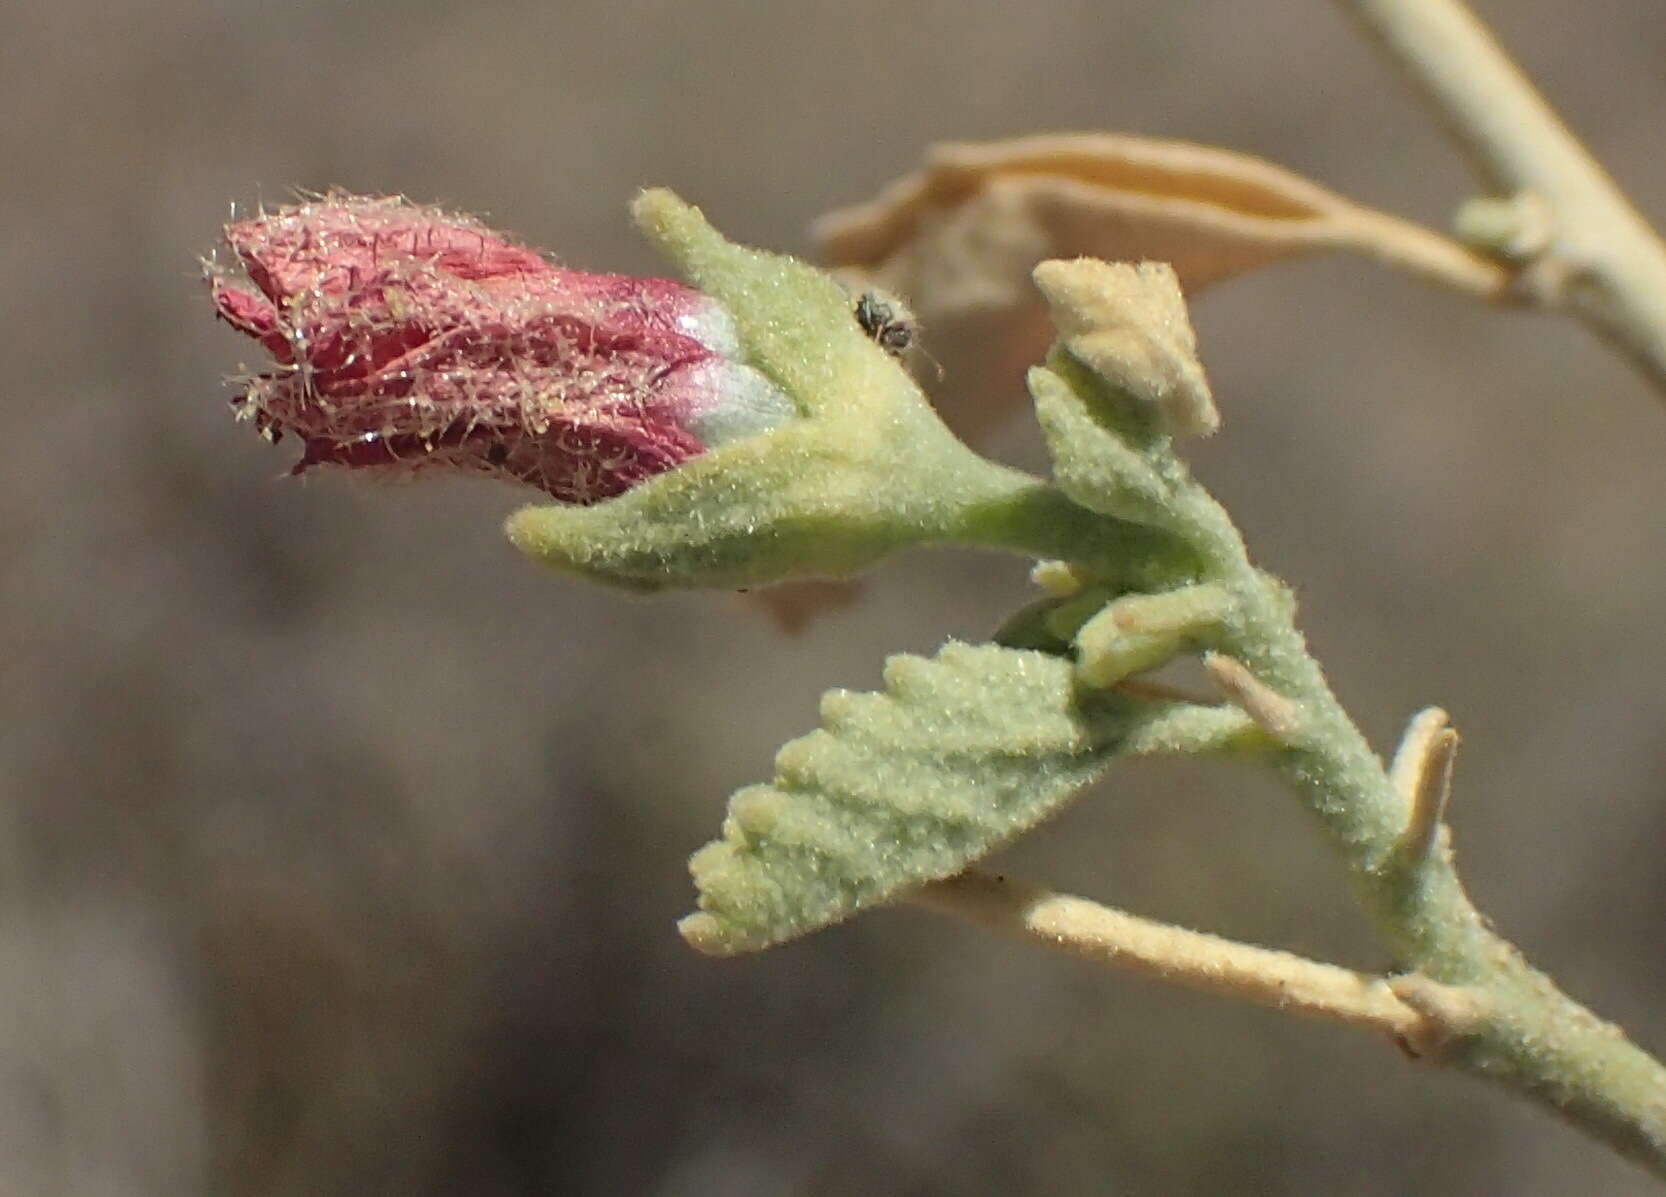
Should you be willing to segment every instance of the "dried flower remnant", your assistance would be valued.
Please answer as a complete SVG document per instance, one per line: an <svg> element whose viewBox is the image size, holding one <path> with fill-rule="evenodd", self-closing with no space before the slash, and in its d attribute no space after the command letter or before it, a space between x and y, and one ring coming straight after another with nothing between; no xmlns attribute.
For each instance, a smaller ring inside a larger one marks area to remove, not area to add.
<svg viewBox="0 0 1666 1197"><path fill-rule="evenodd" d="M276 367L248 378L233 405L271 440L295 434L305 446L294 473L325 464L403 473L439 468L483 474L531 485L566 503L606 500L715 446L766 430L796 417L794 402L742 361L733 322L717 301L671 280L567 271L468 218L398 199L333 195L227 225L223 238L241 272L210 262L207 276L218 315L269 351Z"/></svg>

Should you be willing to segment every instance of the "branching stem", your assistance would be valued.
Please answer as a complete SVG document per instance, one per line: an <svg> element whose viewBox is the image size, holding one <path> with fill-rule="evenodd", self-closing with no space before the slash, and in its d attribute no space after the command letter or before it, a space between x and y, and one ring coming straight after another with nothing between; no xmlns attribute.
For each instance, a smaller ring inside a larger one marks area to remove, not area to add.
<svg viewBox="0 0 1666 1197"><path fill-rule="evenodd" d="M1139 917L1078 897L1059 894L982 872L973 871L923 887L912 900L918 905L1099 963L1298 1014L1346 1023L1386 1034L1418 1056L1433 1056L1479 1017L1479 1004L1469 991L1413 978L1387 979ZM1416 994L1408 1001L1400 992Z"/></svg>
<svg viewBox="0 0 1666 1197"><path fill-rule="evenodd" d="M1231 519L1201 487L1192 482L1175 499L1216 580L1233 589L1238 599L1238 619L1222 636L1222 646L1258 679L1302 711L1300 730L1273 759L1340 848L1362 902L1404 971L1478 995L1479 1019L1439 1058L1529 1094L1657 1174L1666 1177L1666 1067L1562 992L1487 925L1461 887L1448 845L1437 843L1429 853L1405 852L1406 835L1423 836L1415 810L1338 703L1292 622L1290 608L1275 584L1251 565Z"/></svg>
<svg viewBox="0 0 1666 1197"><path fill-rule="evenodd" d="M1568 310L1603 335L1630 358L1661 392L1666 392L1666 246L1485 29L1459 0L1340 0L1424 96L1500 194L1531 196L1543 205L1549 221L1543 248L1526 279L1529 298L1545 306Z"/></svg>
<svg viewBox="0 0 1666 1197"><path fill-rule="evenodd" d="M1529 1095L1661 1176L1666 1178L1666 1067L1562 992L1485 923L1460 884L1447 838L1437 834L1451 750L1456 744L1429 718L1393 777L1338 703L1295 625L1287 592L1250 562L1240 535L1223 508L1173 460L1168 467L1175 481L1166 513L1173 527L1184 529L1189 571L1170 585L1209 583L1227 592L1229 613L1217 631L1214 680L1277 729L1268 758L1296 790L1339 849L1363 905L1412 985L1396 995L1405 1003L1442 1009L1438 994L1455 989L1475 998L1476 1017L1434 1057ZM1030 497L1009 507L999 523L1004 547L1028 548L1040 555L1059 555L1059 528L1051 525L1052 508ZM1279 701L1276 721L1269 715L1273 698ZM1424 982L1446 988L1419 993ZM1159 748L1177 750L1169 738Z"/></svg>

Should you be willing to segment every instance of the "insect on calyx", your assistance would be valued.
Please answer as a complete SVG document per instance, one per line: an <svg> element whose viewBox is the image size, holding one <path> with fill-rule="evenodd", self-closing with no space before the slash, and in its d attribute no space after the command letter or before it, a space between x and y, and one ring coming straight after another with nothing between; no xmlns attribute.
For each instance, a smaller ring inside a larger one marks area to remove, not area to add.
<svg viewBox="0 0 1666 1197"><path fill-rule="evenodd" d="M870 290L863 293L856 302L854 313L857 321L871 339L893 356L901 358L912 347L916 338L916 326L912 313L901 300L883 292Z"/></svg>

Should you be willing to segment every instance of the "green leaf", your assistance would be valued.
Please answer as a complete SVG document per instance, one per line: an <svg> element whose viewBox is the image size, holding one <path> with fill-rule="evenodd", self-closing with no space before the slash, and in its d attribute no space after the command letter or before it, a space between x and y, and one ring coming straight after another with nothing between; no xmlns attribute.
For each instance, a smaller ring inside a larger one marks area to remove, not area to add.
<svg viewBox="0 0 1666 1197"><path fill-rule="evenodd" d="M822 700L823 729L789 743L778 752L774 782L742 789L732 797L722 837L690 859L701 910L683 920L680 931L699 950L722 955L763 948L836 922L925 882L952 875L1056 811L1120 752L1199 751L1234 744L1254 733L1236 709L1134 701L1113 693L1081 697L1070 661L1039 652L950 643L932 660L904 654L886 662L884 694L831 691Z"/></svg>

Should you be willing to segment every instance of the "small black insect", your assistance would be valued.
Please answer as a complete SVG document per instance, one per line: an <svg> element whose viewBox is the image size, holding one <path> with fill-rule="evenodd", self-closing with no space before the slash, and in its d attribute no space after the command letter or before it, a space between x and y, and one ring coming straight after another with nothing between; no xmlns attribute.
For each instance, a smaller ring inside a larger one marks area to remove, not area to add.
<svg viewBox="0 0 1666 1197"><path fill-rule="evenodd" d="M915 342L916 328L912 315L901 302L880 292L866 291L857 299L854 312L857 321L870 338L889 353L899 358L905 355Z"/></svg>

